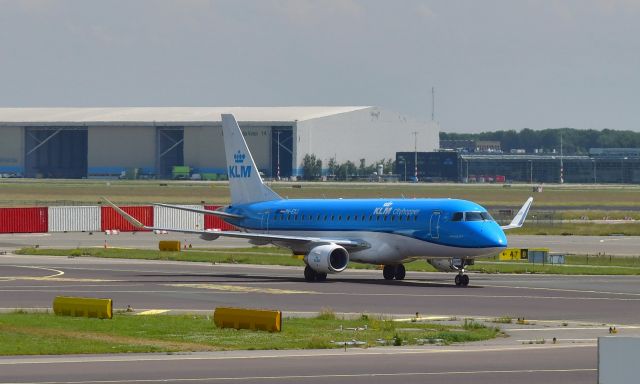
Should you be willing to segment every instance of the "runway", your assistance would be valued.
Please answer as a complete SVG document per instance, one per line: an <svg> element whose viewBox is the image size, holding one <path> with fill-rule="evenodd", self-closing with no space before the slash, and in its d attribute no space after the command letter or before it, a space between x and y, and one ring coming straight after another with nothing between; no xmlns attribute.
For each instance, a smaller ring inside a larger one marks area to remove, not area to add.
<svg viewBox="0 0 640 384"><path fill-rule="evenodd" d="M178 354L0 357L0 382L41 383L209 382L374 383L398 382L481 383L516 382L520 383L557 382L572 383L595 382L597 373L596 338L608 335L608 325L617 325L621 335L640 335L640 276L489 275L472 273L470 288L459 288L452 285L453 274L408 272L405 281L384 281L379 270L350 270L331 276L326 283L305 283L300 267L262 266L43 256L22 256L9 253L0 256L0 311L20 308L47 309L56 295L68 295L113 298L115 308L132 307L135 311L156 310L172 313L185 311L210 312L217 306L232 306L281 309L286 315L306 316L325 308L348 314L371 313L403 317L419 313L425 317L456 319L469 318L490 319L502 316L523 317L531 322L527 326L503 325L509 337L464 345L312 351L248 351ZM120 237L124 242L146 238L150 246L155 246L156 236L139 234ZM60 245L70 240L57 237ZM543 346L535 343L543 339L548 341ZM558 344L549 343L554 336Z"/></svg>
<svg viewBox="0 0 640 384"><path fill-rule="evenodd" d="M211 310L218 306L267 307L294 312L316 312L325 307L338 312L447 315L456 316L506 316L548 320L566 319L605 323L632 324L640 317L640 276L491 275L472 273L470 287L463 289L453 286L453 274L408 272L405 281L385 281L379 270L349 270L337 275L332 275L326 283L311 284L304 281L300 267L261 266L89 258L46 257L3 255L0 259L0 292L3 308L48 308L56 295L86 295L96 297L112 297L117 308L129 306L139 309Z"/></svg>
<svg viewBox="0 0 640 384"><path fill-rule="evenodd" d="M185 355L145 355L77 357L1 358L0 363L2 382L25 383L128 383L155 382L182 383L186 382L295 383L413 383L435 382L448 384L473 382L478 384L511 383L527 384L545 382L582 383L595 381L597 376L595 368L596 355L594 346L563 346L549 348L545 346L493 347L479 347L461 348L387 348L317 351L252 351L228 353L197 353Z"/></svg>

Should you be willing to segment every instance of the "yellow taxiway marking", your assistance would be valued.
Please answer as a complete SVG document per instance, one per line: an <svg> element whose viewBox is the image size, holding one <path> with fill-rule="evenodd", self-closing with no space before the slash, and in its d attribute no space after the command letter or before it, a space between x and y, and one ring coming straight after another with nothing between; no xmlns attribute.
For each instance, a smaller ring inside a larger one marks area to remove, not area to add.
<svg viewBox="0 0 640 384"><path fill-rule="evenodd" d="M56 278L65 274L63 271L51 268L43 267L32 266L12 265L8 265L9 267L22 268L34 269L47 271L55 273L49 275L36 277L30 276L0 276L0 280L46 280Z"/></svg>
<svg viewBox="0 0 640 384"><path fill-rule="evenodd" d="M279 294L316 294L317 292L310 291L290 290L270 288L253 287L229 285L209 284L165 284L168 286L178 287L195 288L203 289L216 290L228 292L243 293L256 293Z"/></svg>
<svg viewBox="0 0 640 384"><path fill-rule="evenodd" d="M153 309L152 310L148 310L141 312L137 313L136 315L142 316L147 315L156 315L165 313L169 312L169 310L165 310Z"/></svg>

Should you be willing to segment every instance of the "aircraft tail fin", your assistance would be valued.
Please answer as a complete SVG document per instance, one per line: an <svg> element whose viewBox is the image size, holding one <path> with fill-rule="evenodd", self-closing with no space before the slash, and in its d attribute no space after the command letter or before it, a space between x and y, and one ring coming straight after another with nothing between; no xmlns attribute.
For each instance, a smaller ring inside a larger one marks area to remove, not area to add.
<svg viewBox="0 0 640 384"><path fill-rule="evenodd" d="M232 205L283 199L280 196L264 184L238 124L235 118L232 114L222 114L222 125L225 150Z"/></svg>

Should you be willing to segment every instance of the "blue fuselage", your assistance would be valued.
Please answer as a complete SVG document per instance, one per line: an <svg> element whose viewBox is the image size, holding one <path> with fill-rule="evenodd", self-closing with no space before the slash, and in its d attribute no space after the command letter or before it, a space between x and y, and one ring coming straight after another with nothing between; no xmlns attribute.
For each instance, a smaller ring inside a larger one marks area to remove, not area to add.
<svg viewBox="0 0 640 384"><path fill-rule="evenodd" d="M469 201L452 199L310 199L290 200L286 199L226 207L226 212L242 215L243 219L229 220L233 224L251 232L341 237L362 240L371 244L370 252L363 252L360 258L356 253L352 259L378 263L378 258L400 260L411 257L474 257L495 254L507 246L507 240L503 231L482 206Z"/></svg>

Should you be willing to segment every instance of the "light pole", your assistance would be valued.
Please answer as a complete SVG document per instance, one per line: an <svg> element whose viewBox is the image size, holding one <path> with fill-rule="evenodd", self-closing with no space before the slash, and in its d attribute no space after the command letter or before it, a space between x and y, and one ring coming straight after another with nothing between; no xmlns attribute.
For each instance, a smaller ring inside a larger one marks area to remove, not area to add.
<svg viewBox="0 0 640 384"><path fill-rule="evenodd" d="M530 184L533 185L533 160L529 160L530 166Z"/></svg>
<svg viewBox="0 0 640 384"><path fill-rule="evenodd" d="M621 160L621 165L620 169L621 177L621 184L625 183L624 182L624 160L628 159L626 158L628 157L622 157Z"/></svg>
<svg viewBox="0 0 640 384"><path fill-rule="evenodd" d="M404 182L408 181L407 180L407 170L406 161L404 157L400 156L398 157L398 161L404 165Z"/></svg>
<svg viewBox="0 0 640 384"><path fill-rule="evenodd" d="M414 136L414 181L417 182L418 180L418 175L417 156L417 136L418 132L416 131L412 132L412 133Z"/></svg>
<svg viewBox="0 0 640 384"><path fill-rule="evenodd" d="M594 159L592 159L593 167L593 180L594 184L597 184L597 180L596 165L596 160Z"/></svg>
<svg viewBox="0 0 640 384"><path fill-rule="evenodd" d="M277 135L277 165L276 180L279 181L280 179L280 130L276 131Z"/></svg>

